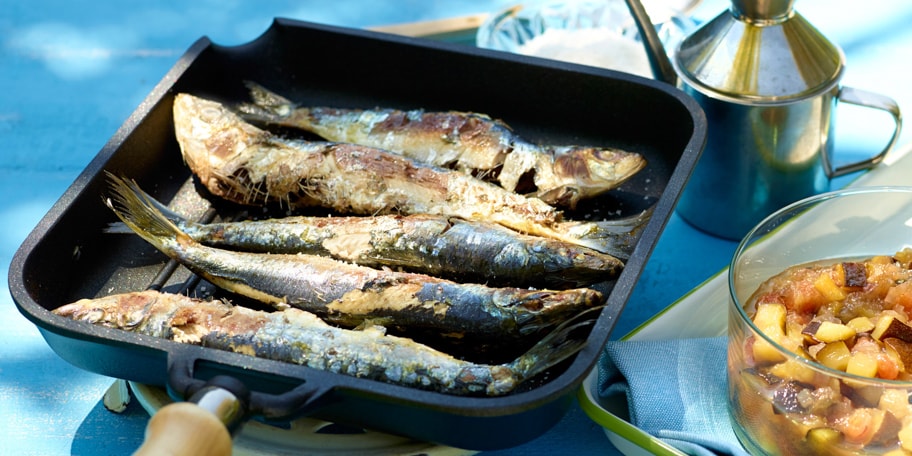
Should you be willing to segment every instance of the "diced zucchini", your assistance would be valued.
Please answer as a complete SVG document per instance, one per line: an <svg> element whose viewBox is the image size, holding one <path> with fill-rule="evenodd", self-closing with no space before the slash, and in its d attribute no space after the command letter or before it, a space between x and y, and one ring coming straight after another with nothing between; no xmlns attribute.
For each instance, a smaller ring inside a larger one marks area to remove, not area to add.
<svg viewBox="0 0 912 456"><path fill-rule="evenodd" d="M891 315L885 315L879 319L871 334L876 340L883 340L887 338L895 338L903 340L907 342L912 342L912 327Z"/></svg>

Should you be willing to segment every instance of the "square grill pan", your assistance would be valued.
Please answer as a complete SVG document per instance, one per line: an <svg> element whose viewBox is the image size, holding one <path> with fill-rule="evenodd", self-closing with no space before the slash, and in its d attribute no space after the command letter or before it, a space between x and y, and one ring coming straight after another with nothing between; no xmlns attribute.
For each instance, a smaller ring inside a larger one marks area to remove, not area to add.
<svg viewBox="0 0 912 456"><path fill-rule="evenodd" d="M235 377L253 391L252 407L257 417L281 421L304 415L462 448L481 450L511 447L536 438L557 423L571 405L578 386L596 362L704 146L707 120L695 102L672 86L618 72L421 39L286 20L277 18L264 34L250 43L227 48L202 38L192 45L47 213L14 256L9 275L9 288L19 311L38 327L51 348L68 362L95 373L168 388L176 399L185 399L189 387L219 374ZM300 366L171 342L68 320L51 314L51 310L79 299L144 289L153 284L167 291L184 292L212 286L200 282L136 236L104 234L103 229L117 218L100 200L106 192L105 171L131 178L161 202L174 204L179 199L205 203L206 197L183 162L173 131L171 107L175 93L185 92L230 103L248 100L243 80L255 81L302 104L344 107L475 111L505 120L519 135L531 141L616 147L643 153L649 165L620 188L579 207L570 218L609 218L635 214L652 206L653 213L620 277L598 285L608 293L606 304L587 337L587 345L577 355L527 383L520 390L502 397L459 397L334 374Z"/></svg>

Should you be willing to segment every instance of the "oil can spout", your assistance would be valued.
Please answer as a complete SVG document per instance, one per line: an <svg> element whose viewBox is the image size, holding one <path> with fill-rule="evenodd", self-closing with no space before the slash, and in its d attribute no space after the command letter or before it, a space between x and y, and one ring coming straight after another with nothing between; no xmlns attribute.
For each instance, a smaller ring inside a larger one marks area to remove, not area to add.
<svg viewBox="0 0 912 456"><path fill-rule="evenodd" d="M673 85L677 85L678 78L673 65L656 30L654 25L640 0L625 0L629 10L635 21L637 28L645 46L648 60L654 76L657 80Z"/></svg>

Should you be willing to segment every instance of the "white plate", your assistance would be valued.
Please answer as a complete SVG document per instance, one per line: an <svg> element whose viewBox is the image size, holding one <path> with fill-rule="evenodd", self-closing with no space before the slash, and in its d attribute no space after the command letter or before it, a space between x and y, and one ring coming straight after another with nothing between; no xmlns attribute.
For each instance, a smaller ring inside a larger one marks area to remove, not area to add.
<svg viewBox="0 0 912 456"><path fill-rule="evenodd" d="M728 304L727 267L720 271L625 336L620 340L658 340L678 338L721 336L727 333L727 315L726 308ZM581 407L588 416L603 427L608 438L619 451L628 456L660 455L665 456L687 456L681 452L633 425L626 419L627 413L625 405L600 400L597 393L598 369L594 369L585 380L578 396ZM848 187L891 185L912 185L912 145L908 145L891 153L884 162L846 186Z"/></svg>

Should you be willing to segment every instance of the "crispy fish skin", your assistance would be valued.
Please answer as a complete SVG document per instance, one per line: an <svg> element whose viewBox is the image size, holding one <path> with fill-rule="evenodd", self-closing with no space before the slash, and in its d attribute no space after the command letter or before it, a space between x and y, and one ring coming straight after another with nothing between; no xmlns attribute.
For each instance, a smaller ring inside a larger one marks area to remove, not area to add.
<svg viewBox="0 0 912 456"><path fill-rule="evenodd" d="M507 190L530 194L548 203L574 208L580 199L592 197L616 188L646 166L646 160L642 155L615 148L602 148L571 146L538 146L522 139L504 122L479 113L453 111L433 112L418 110L375 109L371 110L297 106L287 99L255 83L247 82L253 103L241 104L238 109L249 119L276 125L297 128L314 133L330 141L353 143L383 149L436 166L449 167L479 175L489 176ZM520 179L532 175L532 189L524 189Z"/></svg>
<svg viewBox="0 0 912 456"><path fill-rule="evenodd" d="M590 248L622 258L629 256L629 243L626 235L619 246L615 222L607 230L595 221L582 228L580 222L563 222L561 211L536 198L528 198L460 172L425 165L380 149L344 143L313 142L281 139L244 121L220 103L183 93L176 95L173 108L175 131L185 162L208 190L215 195L240 204L259 205L278 202L292 209L313 206L329 208L342 213L372 215L394 213L443 215L500 224L519 232L556 239ZM645 220L636 218L628 228L637 233Z"/></svg>
<svg viewBox="0 0 912 456"><path fill-rule="evenodd" d="M113 179L111 196L106 203L128 227L164 253L221 288L280 308L291 306L312 312L333 323L353 327L375 318L408 330L433 331L453 338L521 340L544 328L552 326L585 309L603 303L603 294L587 287L564 290L535 290L516 288L494 288L476 284L461 284L425 275L368 268L315 255L297 254L273 254L238 252L203 246L194 241L156 209L155 204Z"/></svg>
<svg viewBox="0 0 912 456"><path fill-rule="evenodd" d="M345 213L366 214L397 213L421 213L489 220L521 231L538 234L554 232L551 226L561 219L561 212L541 201L521 196L462 173L421 164L383 150L350 144L283 140L249 124L220 104L187 94L177 94L174 103L175 132L187 164L213 194L241 204L262 204L272 201L287 204L289 208L319 206Z"/></svg>
<svg viewBox="0 0 912 456"><path fill-rule="evenodd" d="M330 326L311 313L295 309L276 312L257 311L219 301L205 301L181 295L151 291L142 291L81 300L56 308L53 313L71 319L179 342L308 366L316 369L449 394L497 396L507 394L523 381L574 354L584 345L584 341L569 337L572 330L589 323L585 321L559 327L514 361L501 365L479 364L461 360L410 339L385 334L385 328L370 325L362 330L348 330Z"/></svg>
<svg viewBox="0 0 912 456"><path fill-rule="evenodd" d="M615 257L591 249L552 239L525 235L495 224L431 215L352 217L297 217L202 224L187 220L172 211L141 190L135 182L111 176L121 192L132 192L140 200L156 208L191 238L204 245L227 249L253 252L319 255L370 267L389 267L447 278L456 281L500 285L563 288L583 286L617 277L625 264Z"/></svg>

